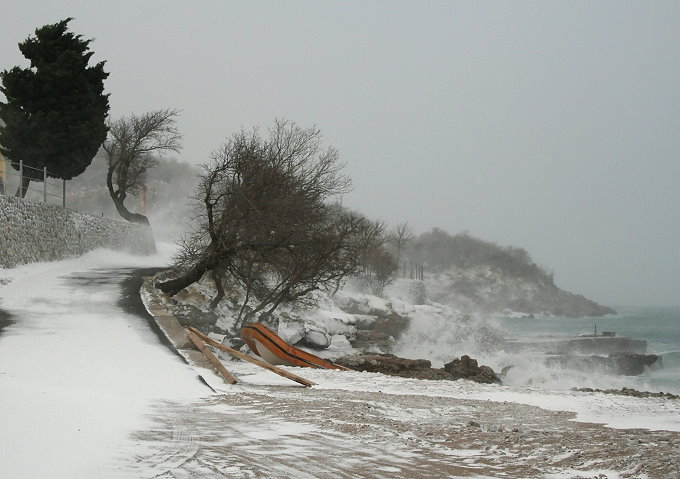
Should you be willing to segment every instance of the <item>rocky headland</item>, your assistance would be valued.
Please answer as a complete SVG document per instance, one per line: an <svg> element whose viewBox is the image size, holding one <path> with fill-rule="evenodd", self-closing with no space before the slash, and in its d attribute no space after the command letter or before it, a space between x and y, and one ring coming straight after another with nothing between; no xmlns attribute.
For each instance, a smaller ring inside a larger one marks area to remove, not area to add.
<svg viewBox="0 0 680 479"><path fill-rule="evenodd" d="M512 246L504 247L472 236L466 233L452 235L437 228L412 239L403 254L408 260L423 265L423 277L431 300L454 307L463 311L497 314L547 315L569 317L596 317L615 313L614 309L599 304L581 295L562 290L555 284L554 275L535 263L526 250Z"/></svg>
<svg viewBox="0 0 680 479"><path fill-rule="evenodd" d="M434 301L469 311L491 314L560 316L561 317L598 317L617 313L614 309L599 304L581 295L565 291L556 286L551 277L538 274L526 276L511 273L496 265L477 265L469 268L451 267L441 271L434 270L425 277L429 297Z"/></svg>

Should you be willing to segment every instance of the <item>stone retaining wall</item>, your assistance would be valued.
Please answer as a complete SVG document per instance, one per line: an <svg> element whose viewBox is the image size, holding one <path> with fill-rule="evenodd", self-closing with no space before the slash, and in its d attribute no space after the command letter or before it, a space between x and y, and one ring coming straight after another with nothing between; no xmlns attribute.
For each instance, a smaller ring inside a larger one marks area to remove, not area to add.
<svg viewBox="0 0 680 479"><path fill-rule="evenodd" d="M150 254L156 251L152 232L149 227L98 217L51 205L0 195L0 268L10 268L20 264L44 261L53 261L80 255L97 248L106 248L138 254Z"/></svg>

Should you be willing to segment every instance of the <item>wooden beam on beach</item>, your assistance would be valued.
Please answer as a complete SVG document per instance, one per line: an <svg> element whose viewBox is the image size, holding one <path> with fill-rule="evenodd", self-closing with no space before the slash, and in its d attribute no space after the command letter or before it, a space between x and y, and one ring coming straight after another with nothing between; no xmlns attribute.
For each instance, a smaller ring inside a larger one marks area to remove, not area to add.
<svg viewBox="0 0 680 479"><path fill-rule="evenodd" d="M225 368L221 362L205 345L199 336L197 336L193 331L188 331L188 336L191 341L204 355L217 369L220 374L222 375L226 382L233 384L237 383L237 379Z"/></svg>
<svg viewBox="0 0 680 479"><path fill-rule="evenodd" d="M227 347L220 343L211 339L192 326L188 326L189 334L193 334L204 341L208 344L220 350L228 353L240 359L250 362L281 376L308 387L317 384L315 383L276 367L264 361L253 358L250 356L232 348Z"/></svg>

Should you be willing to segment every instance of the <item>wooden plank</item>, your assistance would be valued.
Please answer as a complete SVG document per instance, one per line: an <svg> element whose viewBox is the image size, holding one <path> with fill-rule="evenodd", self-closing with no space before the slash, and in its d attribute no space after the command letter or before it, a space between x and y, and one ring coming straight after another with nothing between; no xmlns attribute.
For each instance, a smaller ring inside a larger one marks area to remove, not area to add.
<svg viewBox="0 0 680 479"><path fill-rule="evenodd" d="M201 338L189 330L188 336L191 341L204 355L217 369L220 374L221 374L227 383L233 384L237 383L237 379L225 368L221 362L205 345L201 340Z"/></svg>
<svg viewBox="0 0 680 479"><path fill-rule="evenodd" d="M253 358L237 350L228 347L211 339L193 327L189 326L190 334L194 334L207 343L214 347L243 360L250 362L273 372L274 373L308 387L317 384L315 383L276 367L264 361Z"/></svg>

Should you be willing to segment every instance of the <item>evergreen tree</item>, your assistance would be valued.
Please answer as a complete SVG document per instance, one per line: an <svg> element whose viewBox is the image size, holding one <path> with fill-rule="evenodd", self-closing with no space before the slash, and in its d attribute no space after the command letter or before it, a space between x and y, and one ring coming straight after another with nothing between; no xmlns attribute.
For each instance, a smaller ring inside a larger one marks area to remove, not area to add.
<svg viewBox="0 0 680 479"><path fill-rule="evenodd" d="M15 67L0 73L1 83L0 90L6 98L6 102L0 102L0 117L6 124L0 131L0 151L16 165L21 159L24 164L40 170L46 167L51 177L69 179L79 175L88 167L107 135L106 119L109 109L108 94L103 93L104 88L103 81L109 76L104 70L104 61L92 66L87 66L93 53L89 48L90 41L68 31L68 24L73 18L67 18L61 22L36 29L35 36L28 38L18 46L24 57L30 60L30 68ZM20 195L24 196L30 180L42 180L42 171L25 169Z"/></svg>

